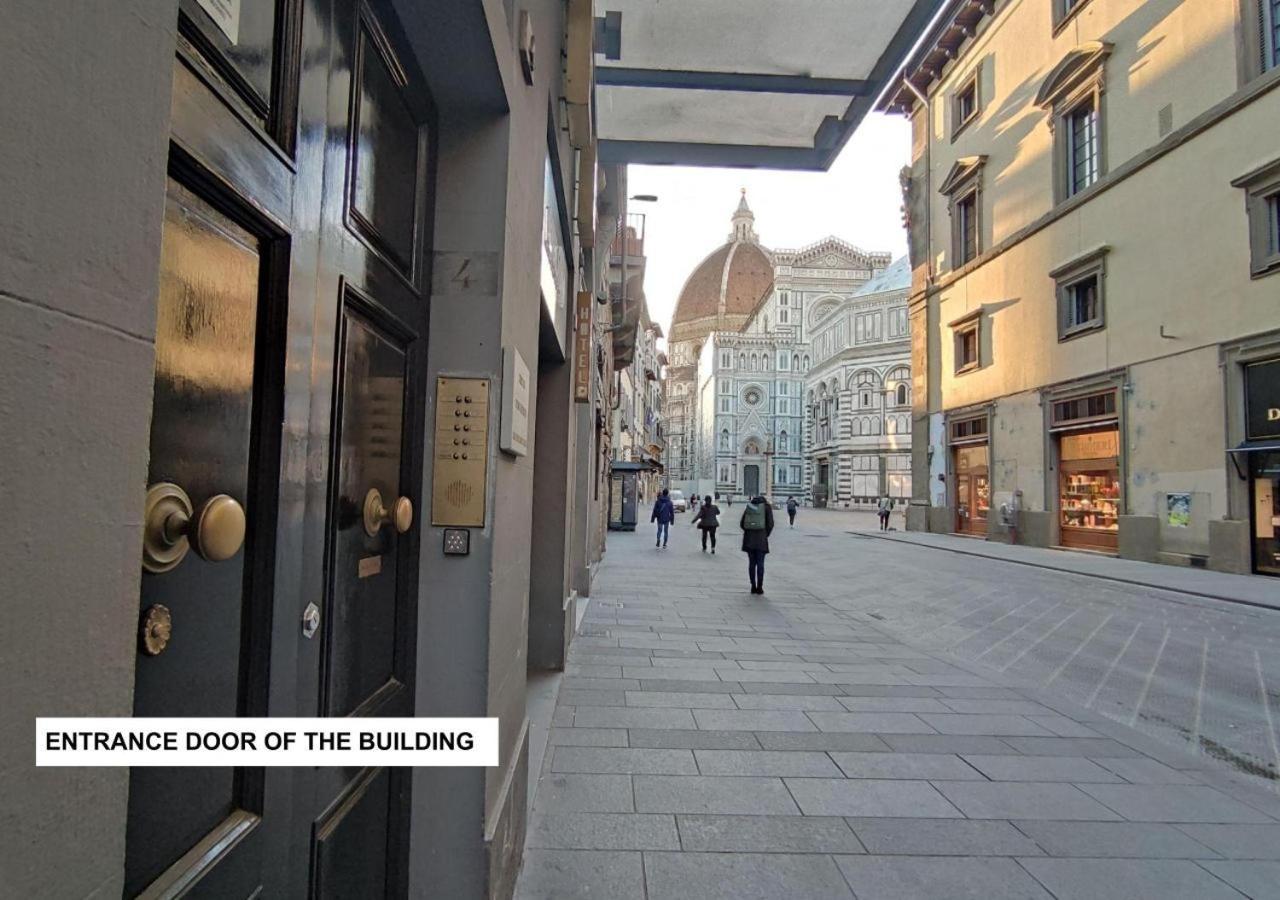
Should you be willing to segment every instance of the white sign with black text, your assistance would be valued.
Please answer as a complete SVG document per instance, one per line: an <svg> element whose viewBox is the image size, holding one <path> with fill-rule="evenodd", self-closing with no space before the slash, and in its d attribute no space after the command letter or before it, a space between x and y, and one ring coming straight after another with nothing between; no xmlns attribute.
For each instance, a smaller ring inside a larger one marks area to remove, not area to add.
<svg viewBox="0 0 1280 900"><path fill-rule="evenodd" d="M502 451L518 456L528 455L530 385L528 368L518 350L512 347L506 347L503 354L503 404L499 446Z"/></svg>

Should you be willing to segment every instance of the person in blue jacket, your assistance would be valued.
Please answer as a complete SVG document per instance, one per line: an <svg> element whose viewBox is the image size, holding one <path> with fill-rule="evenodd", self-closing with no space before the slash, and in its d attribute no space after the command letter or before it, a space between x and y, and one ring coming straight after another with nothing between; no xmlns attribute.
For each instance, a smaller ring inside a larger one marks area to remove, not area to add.
<svg viewBox="0 0 1280 900"><path fill-rule="evenodd" d="M675 518L675 512L674 505L670 498L668 489L663 489L655 502L651 516L651 522L657 522L657 530L655 547L666 548L669 532L669 527Z"/></svg>

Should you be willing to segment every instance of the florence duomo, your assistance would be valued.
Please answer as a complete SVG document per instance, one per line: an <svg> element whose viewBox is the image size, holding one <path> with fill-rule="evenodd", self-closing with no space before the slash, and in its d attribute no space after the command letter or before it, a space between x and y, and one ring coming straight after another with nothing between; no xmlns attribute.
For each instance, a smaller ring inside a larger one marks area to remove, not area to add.
<svg viewBox="0 0 1280 900"><path fill-rule="evenodd" d="M905 306L911 275L905 259L893 263L889 253L865 251L833 235L796 249L771 249L761 243L744 188L724 243L706 256L687 278L677 300L671 326L666 392L669 476L692 493L750 497L759 494L845 508L872 505L885 494L904 499L910 496L910 350Z"/></svg>

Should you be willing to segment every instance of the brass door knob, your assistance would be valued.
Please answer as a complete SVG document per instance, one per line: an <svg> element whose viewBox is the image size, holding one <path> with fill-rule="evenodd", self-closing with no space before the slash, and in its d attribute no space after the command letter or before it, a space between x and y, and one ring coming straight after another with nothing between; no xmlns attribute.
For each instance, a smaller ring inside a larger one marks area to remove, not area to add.
<svg viewBox="0 0 1280 900"><path fill-rule="evenodd" d="M168 572L177 566L192 547L205 560L213 562L225 561L236 555L243 543L246 531L246 514L240 503L225 493L216 495L206 500L197 511L184 490L173 483L158 483L148 489L144 519L144 570L154 573Z"/></svg>
<svg viewBox="0 0 1280 900"><path fill-rule="evenodd" d="M392 524L397 532L402 534L408 531L413 522L413 506L409 498L402 496L395 500L389 511L384 505L382 495L378 489L372 487L366 494L363 510L363 521L366 532L369 536L375 536L384 524Z"/></svg>

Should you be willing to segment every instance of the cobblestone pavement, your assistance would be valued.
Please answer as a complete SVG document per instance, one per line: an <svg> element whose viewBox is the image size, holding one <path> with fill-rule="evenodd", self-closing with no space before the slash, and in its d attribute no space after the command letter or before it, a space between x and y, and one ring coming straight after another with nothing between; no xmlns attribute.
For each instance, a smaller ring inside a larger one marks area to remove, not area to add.
<svg viewBox="0 0 1280 900"><path fill-rule="evenodd" d="M796 530L775 530L764 598L748 595L739 535L725 528L716 557L699 553L694 533L680 524L667 551L654 550L648 532L613 535L561 687L537 794L517 896L521 898L1109 898L1280 897L1280 797L1265 778L1239 774L1206 754L1194 755L1114 720L1130 703L1141 725L1170 706L1180 672L1165 671L1171 646L1192 646L1197 680L1210 684L1216 652L1248 660L1254 649L1269 684L1265 623L1270 613L1173 596L1144 596L1141 589L847 534L870 523L853 515L805 511ZM1129 624L1102 667L1105 678L1078 702L1085 681L1074 670L1116 618ZM1087 623L1075 657L1033 667L1055 638ZM1200 735L1220 711L1200 703Z"/></svg>

